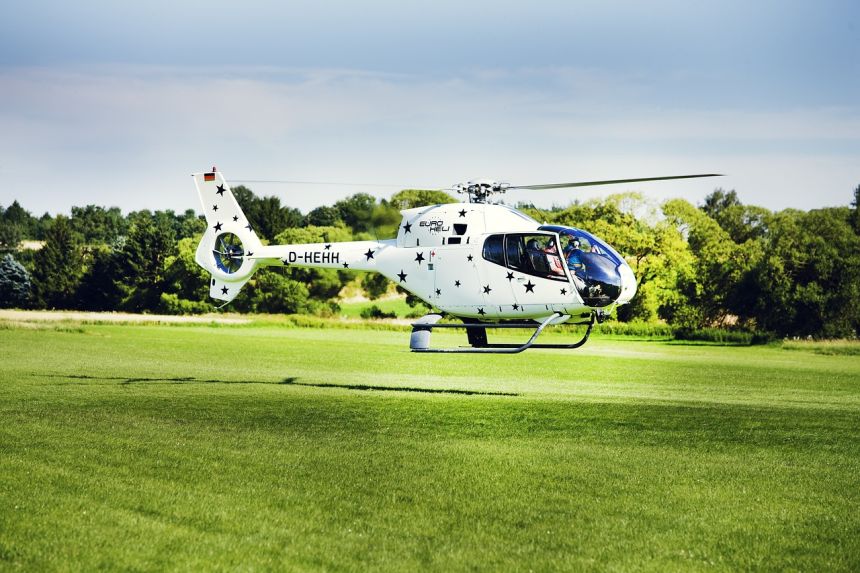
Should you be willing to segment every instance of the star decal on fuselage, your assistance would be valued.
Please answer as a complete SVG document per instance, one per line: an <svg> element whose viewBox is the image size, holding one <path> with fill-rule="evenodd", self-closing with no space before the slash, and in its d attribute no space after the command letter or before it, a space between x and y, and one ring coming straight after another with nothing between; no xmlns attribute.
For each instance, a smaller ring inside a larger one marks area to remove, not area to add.
<svg viewBox="0 0 860 573"><path fill-rule="evenodd" d="M513 310L519 310L519 305L515 303L515 304L512 305Z"/></svg>
<svg viewBox="0 0 860 573"><path fill-rule="evenodd" d="M458 280L456 280L454 284L456 288L461 286L461 282Z"/></svg>
<svg viewBox="0 0 860 573"><path fill-rule="evenodd" d="M484 315L486 314L483 308L479 307L477 311L479 315L483 316Z"/></svg>
<svg viewBox="0 0 860 573"><path fill-rule="evenodd" d="M349 267L349 265L346 261L345 263L344 261L343 266L344 269L348 269Z"/></svg>
<svg viewBox="0 0 860 573"><path fill-rule="evenodd" d="M228 290L230 290L225 286L226 287L222 287L221 291L224 295L228 294Z"/></svg>
<svg viewBox="0 0 860 573"><path fill-rule="evenodd" d="M407 276L408 276L402 269L397 275L399 278L400 282L405 282Z"/></svg>
<svg viewBox="0 0 860 573"><path fill-rule="evenodd" d="M564 288L560 289L560 295L565 295L567 294L567 290Z"/></svg>
<svg viewBox="0 0 860 573"><path fill-rule="evenodd" d="M369 261L369 260L374 258L374 254L373 250L369 249L368 250L366 253L363 254L366 256L366 260Z"/></svg>
<svg viewBox="0 0 860 573"><path fill-rule="evenodd" d="M423 253L419 252L416 256L415 261L418 262L419 266L424 259Z"/></svg>
<svg viewBox="0 0 860 573"><path fill-rule="evenodd" d="M409 223L407 222L403 227L404 233L411 233L411 223Z"/></svg>
<svg viewBox="0 0 860 573"><path fill-rule="evenodd" d="M213 211L217 211L218 210L218 206L219 205L215 204L212 209Z"/></svg>
<svg viewBox="0 0 860 573"><path fill-rule="evenodd" d="M441 289L438 289L438 287L435 291L437 296L441 296Z"/></svg>
<svg viewBox="0 0 860 573"><path fill-rule="evenodd" d="M222 185L218 185L217 188L216 194L224 196L222 195L225 193L225 189L223 183Z"/></svg>
<svg viewBox="0 0 860 573"><path fill-rule="evenodd" d="M530 281L524 285L526 290L526 292L534 292L534 289L535 285Z"/></svg>
<svg viewBox="0 0 860 573"><path fill-rule="evenodd" d="M237 215L234 215L233 217L233 221L236 222L238 222L239 218Z"/></svg>
<svg viewBox="0 0 860 573"><path fill-rule="evenodd" d="M492 290L489 285L487 285L483 287L483 293L485 294L489 294L491 291Z"/></svg>
<svg viewBox="0 0 860 573"><path fill-rule="evenodd" d="M512 281L514 277L513 273L512 272L508 272L506 276L507 280Z"/></svg>
<svg viewBox="0 0 860 573"><path fill-rule="evenodd" d="M326 250L330 250L330 249L332 245L330 244L325 244L324 249Z"/></svg>
<svg viewBox="0 0 860 573"><path fill-rule="evenodd" d="M473 261L473 257L471 254L467 256L467 261Z"/></svg>
<svg viewBox="0 0 860 573"><path fill-rule="evenodd" d="M223 225L219 222L217 222L216 225L213 226L214 230L219 231L221 230L222 226Z"/></svg>
<svg viewBox="0 0 860 573"><path fill-rule="evenodd" d="M459 211L459 217L465 217L466 215L466 211L465 209L461 209L463 210Z"/></svg>

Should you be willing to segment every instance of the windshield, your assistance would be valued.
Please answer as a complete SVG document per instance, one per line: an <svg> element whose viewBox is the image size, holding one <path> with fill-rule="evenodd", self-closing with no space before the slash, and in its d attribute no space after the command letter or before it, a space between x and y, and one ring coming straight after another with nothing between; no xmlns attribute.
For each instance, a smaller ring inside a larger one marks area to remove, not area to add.
<svg viewBox="0 0 860 573"><path fill-rule="evenodd" d="M593 307L602 307L610 304L620 297L622 283L619 268L624 262L621 256L606 243L589 233L580 229L558 226L542 226L538 230L558 232L563 255L579 293L585 303Z"/></svg>

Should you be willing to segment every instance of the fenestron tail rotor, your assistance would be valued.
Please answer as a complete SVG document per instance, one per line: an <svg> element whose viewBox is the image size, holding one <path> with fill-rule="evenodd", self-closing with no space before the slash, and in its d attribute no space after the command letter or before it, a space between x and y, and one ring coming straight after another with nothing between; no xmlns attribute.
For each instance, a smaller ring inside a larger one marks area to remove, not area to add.
<svg viewBox="0 0 860 573"><path fill-rule="evenodd" d="M220 270L228 274L232 274L238 271L241 267L244 261L244 250L241 241L237 235L228 232L220 234L216 239L212 250L216 264Z"/></svg>

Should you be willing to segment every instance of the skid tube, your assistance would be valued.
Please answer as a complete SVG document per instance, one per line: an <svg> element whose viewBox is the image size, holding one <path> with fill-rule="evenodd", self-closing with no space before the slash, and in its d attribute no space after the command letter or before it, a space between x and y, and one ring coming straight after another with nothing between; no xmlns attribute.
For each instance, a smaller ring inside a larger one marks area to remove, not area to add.
<svg viewBox="0 0 860 573"><path fill-rule="evenodd" d="M470 323L456 324L452 323L434 324L441 319L441 315L433 314L426 315L417 322L412 324L413 329L410 341L410 350L414 352L437 353L484 353L513 354L522 352L529 348L568 349L580 348L588 340L596 318L596 313L592 312L590 321L586 323L588 327L582 339L575 343L569 344L534 344L537 338L546 326L563 314L555 312L535 327L534 323ZM430 337L433 328L459 328L466 329L471 347L447 348L430 348ZM526 343L521 345L513 344L491 344L487 342L486 333L486 328L513 328L528 329L535 328L534 332Z"/></svg>

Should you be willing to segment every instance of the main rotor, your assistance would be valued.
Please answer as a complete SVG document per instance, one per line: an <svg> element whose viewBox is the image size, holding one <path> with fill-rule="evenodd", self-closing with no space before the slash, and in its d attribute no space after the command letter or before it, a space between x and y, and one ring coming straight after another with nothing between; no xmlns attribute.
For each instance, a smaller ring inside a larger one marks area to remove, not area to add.
<svg viewBox="0 0 860 573"><path fill-rule="evenodd" d="M683 175L625 179L544 184L530 185L512 185L506 182L498 182L487 179L483 179L454 185L451 190L461 194L467 194L470 203L488 203L493 195L500 195L511 189L541 190L603 185L664 180L683 179L721 176L721 174L696 174L694 175Z"/></svg>

